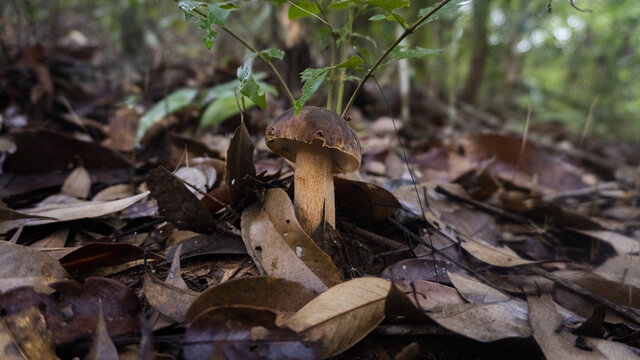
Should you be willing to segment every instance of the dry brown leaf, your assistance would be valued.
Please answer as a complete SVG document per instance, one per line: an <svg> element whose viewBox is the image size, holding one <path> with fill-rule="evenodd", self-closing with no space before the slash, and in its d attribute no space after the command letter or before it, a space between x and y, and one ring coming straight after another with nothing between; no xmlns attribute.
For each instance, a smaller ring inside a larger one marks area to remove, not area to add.
<svg viewBox="0 0 640 360"><path fill-rule="evenodd" d="M134 195L132 190L132 186L128 184L118 184L106 188L97 193L92 199L94 201L109 201L123 199Z"/></svg>
<svg viewBox="0 0 640 360"><path fill-rule="evenodd" d="M507 301L510 297L495 289L461 273L452 272L448 272L449 278L454 286L467 301L475 303L491 303Z"/></svg>
<svg viewBox="0 0 640 360"><path fill-rule="evenodd" d="M3 355L3 360L28 360L24 353L20 348L18 344L15 340L12 334L8 328L5 324L4 320L0 318L0 351Z"/></svg>
<svg viewBox="0 0 640 360"><path fill-rule="evenodd" d="M498 247L489 245L472 239L467 239L470 241L464 241L460 244L462 248L476 258L488 264L499 267L509 267L532 264L537 262L524 259L517 255L512 249L505 247Z"/></svg>
<svg viewBox="0 0 640 360"><path fill-rule="evenodd" d="M434 321L449 330L475 340L483 342L487 342L516 337L527 337L531 335L531 330L528 320L528 309L525 301L515 298L506 301L484 304L471 303L456 305L446 305L436 308L431 312L425 313Z"/></svg>
<svg viewBox="0 0 640 360"><path fill-rule="evenodd" d="M145 297L151 306L159 312L177 322L184 321L186 312L190 305L199 295L197 292L190 290L184 290L164 282L154 276L151 272L147 270L145 275L143 289Z"/></svg>
<svg viewBox="0 0 640 360"><path fill-rule="evenodd" d="M108 334L104 318L104 314L102 300L98 299L98 314L96 328L93 335L93 339L91 348L88 354L84 358L84 360L119 360L117 349Z"/></svg>
<svg viewBox="0 0 640 360"><path fill-rule="evenodd" d="M406 294L413 303L420 309L426 311L432 310L437 306L443 304L463 304L467 302L465 300L455 288L434 282L423 280L416 280L414 281L402 281L394 283L407 293Z"/></svg>
<svg viewBox="0 0 640 360"><path fill-rule="evenodd" d="M608 359L637 359L637 356L624 344L598 339L586 338L584 342L595 351L587 351L579 349L574 346L577 336L570 333L561 327L563 321L562 317L557 311L556 305L549 294L545 294L540 297L528 297L527 300L530 311L530 319L533 335L544 354L547 359L552 360L575 360ZM557 329L561 329L560 333Z"/></svg>
<svg viewBox="0 0 640 360"><path fill-rule="evenodd" d="M343 281L339 272L329 256L322 251L300 226L295 216L293 206L287 194L281 189L274 188L267 191L262 209L257 205L249 207L243 212L241 224L242 236L248 251L261 271L271 276L298 282L310 289L319 292Z"/></svg>
<svg viewBox="0 0 640 360"><path fill-rule="evenodd" d="M21 226L30 226L46 224L58 222L97 217L120 211L137 202L147 196L149 191L123 199L105 202L97 201L84 202L67 205L61 205L54 207L48 207L45 209L36 208L28 209L22 209L21 212L36 217L46 217L52 219L40 219L36 218L7 221L0 223L0 235Z"/></svg>
<svg viewBox="0 0 640 360"><path fill-rule="evenodd" d="M84 167L80 166L72 171L67 178L63 184L61 191L62 194L73 196L77 198L85 199L88 197L91 187L91 177L88 171Z"/></svg>
<svg viewBox="0 0 640 360"><path fill-rule="evenodd" d="M322 358L327 358L341 353L359 341L376 327L384 318L385 301L391 287L391 282L385 279L370 277L364 277L351 280L335 286L311 301L285 322L285 325L301 333L308 341L322 340Z"/></svg>
<svg viewBox="0 0 640 360"><path fill-rule="evenodd" d="M44 317L36 307L30 307L21 312L11 315L5 317L3 323L6 324L6 328L16 342L12 344L17 347L13 349L6 347L1 348L2 359L8 358L19 349L23 356L15 357L15 359L44 360L49 360L60 359L56 356L53 336L48 328Z"/></svg>
<svg viewBox="0 0 640 360"><path fill-rule="evenodd" d="M592 238L603 241L610 244L616 251L620 255L634 254L637 255L640 251L640 242L634 239L612 231L600 230L569 229L575 232L586 235Z"/></svg>
<svg viewBox="0 0 640 360"><path fill-rule="evenodd" d="M49 293L53 291L48 285L52 283L70 277L58 261L41 252L36 249L14 244L4 241L0 241L0 292L4 292L10 289L21 286L33 286L38 292Z"/></svg>
<svg viewBox="0 0 640 360"><path fill-rule="evenodd" d="M265 276L241 278L225 282L209 289L200 294L187 310L186 319L189 321L208 308L217 306L240 305L246 305L266 308L276 313L281 317L288 317L292 315L315 297L317 294L297 282Z"/></svg>
<svg viewBox="0 0 640 360"><path fill-rule="evenodd" d="M640 257L638 256L624 255L611 258L594 270L594 273L608 280L619 283L630 284L640 289Z"/></svg>

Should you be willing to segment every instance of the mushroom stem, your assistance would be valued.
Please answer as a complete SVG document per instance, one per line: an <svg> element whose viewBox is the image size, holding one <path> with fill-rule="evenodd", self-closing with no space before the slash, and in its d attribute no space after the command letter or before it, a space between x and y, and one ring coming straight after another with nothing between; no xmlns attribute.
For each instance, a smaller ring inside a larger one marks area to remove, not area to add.
<svg viewBox="0 0 640 360"><path fill-rule="evenodd" d="M322 220L324 207L325 221L335 228L335 208L334 191L332 167L332 159L330 151L324 148L320 145L310 144L304 144L299 146L296 157L296 166L294 178L294 185L295 189L294 204L295 212L299 222L304 230L309 234L313 233Z"/></svg>

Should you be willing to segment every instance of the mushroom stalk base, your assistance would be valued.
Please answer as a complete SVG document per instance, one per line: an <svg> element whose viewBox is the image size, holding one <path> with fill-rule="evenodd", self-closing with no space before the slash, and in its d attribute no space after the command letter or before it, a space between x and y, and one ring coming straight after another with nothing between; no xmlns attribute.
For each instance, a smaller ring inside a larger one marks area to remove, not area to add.
<svg viewBox="0 0 640 360"><path fill-rule="evenodd" d="M300 224L307 234L312 234L321 222L323 215L323 207L325 212L325 221L335 228L335 210L334 189L332 167L332 161L330 150L326 149L321 146L307 145L301 145L298 149L296 157L296 166L294 178L295 193L294 200L294 206L296 215Z"/></svg>

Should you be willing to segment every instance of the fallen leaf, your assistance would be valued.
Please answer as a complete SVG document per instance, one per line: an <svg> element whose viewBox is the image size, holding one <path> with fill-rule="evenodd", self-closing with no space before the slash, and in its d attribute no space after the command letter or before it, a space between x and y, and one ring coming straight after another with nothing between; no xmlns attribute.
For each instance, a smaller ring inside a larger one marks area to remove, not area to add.
<svg viewBox="0 0 640 360"><path fill-rule="evenodd" d="M178 245L182 245L182 251L180 256L182 260L198 256L209 255L228 255L247 254L247 251L240 237L227 234L217 235L207 235L198 234L184 239L168 248L165 258L168 262L173 259L173 255Z"/></svg>
<svg viewBox="0 0 640 360"><path fill-rule="evenodd" d="M103 267L120 265L128 262L145 258L145 251L139 247L132 245L121 243L97 242L93 242L80 247L60 259L60 263L68 272L78 275L85 271ZM151 259L162 260L162 257L149 253L147 257Z"/></svg>
<svg viewBox="0 0 640 360"><path fill-rule="evenodd" d="M109 201L123 199L134 195L132 187L130 184L118 184L116 185L110 186L102 190L93 196L92 201Z"/></svg>
<svg viewBox="0 0 640 360"><path fill-rule="evenodd" d="M3 319L0 319L0 352L2 353L5 360L29 360L24 353L20 348L20 345L16 341L13 335L6 325Z"/></svg>
<svg viewBox="0 0 640 360"><path fill-rule="evenodd" d="M322 291L343 281L339 272L329 256L322 251L300 226L296 218L291 200L282 189L274 188L267 190L263 207L256 205L247 208L243 211L241 225L243 238L248 252L262 271L271 276L298 282L310 289L316 291Z"/></svg>
<svg viewBox="0 0 640 360"><path fill-rule="evenodd" d="M489 286L461 273L453 272L448 272L449 277L454 286L467 301L475 303L491 303L508 301L511 297Z"/></svg>
<svg viewBox="0 0 640 360"><path fill-rule="evenodd" d="M10 334L11 338L15 339L15 349L11 349L6 347L1 347L3 360L7 356L19 349L23 353L24 359L35 360L48 360L59 359L55 353L55 348L53 338L51 332L47 327L44 317L36 308L32 306L18 313L4 317L0 322L6 324L6 328Z"/></svg>
<svg viewBox="0 0 640 360"><path fill-rule="evenodd" d="M49 284L69 277L67 271L60 265L58 261L39 251L32 248L14 244L4 241L0 241L0 293L16 287L25 286L33 286L37 291L44 292L49 292L53 291L48 287Z"/></svg>
<svg viewBox="0 0 640 360"><path fill-rule="evenodd" d="M640 288L640 257L628 255L618 256L609 259L593 271L593 273L613 282L624 284L629 284L637 288Z"/></svg>
<svg viewBox="0 0 640 360"><path fill-rule="evenodd" d="M132 205L147 196L150 192L145 192L140 194L124 199L105 202L91 201L42 209L38 208L26 209L21 210L22 213L34 216L32 219L22 219L7 221L0 223L0 235L14 229L23 226L32 226L80 219L97 217L102 216L120 211ZM45 217L50 219L43 219L40 217Z"/></svg>
<svg viewBox="0 0 640 360"><path fill-rule="evenodd" d="M240 201L251 196L251 184L245 178L245 176L256 177L256 172L253 159L254 147L247 129L243 121L238 125L231 140L227 151L226 162L226 182L231 195L231 202L232 206L238 205Z"/></svg>
<svg viewBox="0 0 640 360"><path fill-rule="evenodd" d="M117 350L108 333L104 318L104 313L101 298L98 301L98 311L96 328L93 335L92 345L88 354L84 358L84 360L117 360L119 359Z"/></svg>
<svg viewBox="0 0 640 360"><path fill-rule="evenodd" d="M413 302L415 306L424 311L431 311L439 305L446 304L463 304L467 302L465 300L455 288L434 282L422 280L417 280L413 281L400 281L395 283L404 290L408 298Z"/></svg>
<svg viewBox="0 0 640 360"><path fill-rule="evenodd" d="M276 314L267 309L245 306L211 308L199 314L188 326L184 337L183 346L184 359L190 360L219 358L230 359L248 359L252 360L265 359L317 359L320 352L320 347L317 343L303 340L300 335L290 329L278 327L276 323Z"/></svg>
<svg viewBox="0 0 640 360"><path fill-rule="evenodd" d="M91 188L91 177L87 170L83 167L79 166L72 171L67 178L63 184L61 191L61 193L85 200L88 196Z"/></svg>
<svg viewBox="0 0 640 360"><path fill-rule="evenodd" d="M511 267L536 263L536 261L527 260L522 258L511 249L507 247L500 247L494 246L470 239L468 239L460 244L462 248L474 257L488 264L499 267Z"/></svg>
<svg viewBox="0 0 640 360"><path fill-rule="evenodd" d="M592 348L592 351L586 351L575 346L577 336L572 334L562 327L563 320L549 294L546 294L539 297L528 297L527 300L530 311L530 319L533 336L548 360L562 360L619 359L637 359L637 357L630 348L623 344L599 339L586 338L585 341L588 346Z"/></svg>
<svg viewBox="0 0 640 360"><path fill-rule="evenodd" d="M215 227L214 219L204 205L202 205L195 195L189 191L183 183L170 172L161 166L148 172L147 177L147 183L152 195L157 201L160 214L175 225L180 229L188 229L203 233L211 233Z"/></svg>
<svg viewBox="0 0 640 360"><path fill-rule="evenodd" d="M322 340L322 349L321 358L327 358L341 353L358 342L376 327L384 318L385 301L391 287L391 283L385 279L370 277L364 277L351 280L335 286L320 295L306 305L284 323L303 335L304 339L312 341Z"/></svg>
<svg viewBox="0 0 640 360"><path fill-rule="evenodd" d="M528 320L528 310L526 302L515 297L507 301L483 304L471 303L439 306L427 313L430 318L448 330L481 342L488 342L515 337L525 338L531 336L531 330Z"/></svg>
<svg viewBox="0 0 640 360"><path fill-rule="evenodd" d="M318 295L299 283L292 281L270 277L261 276L242 278L228 281L208 289L202 293L193 301L186 314L186 319L191 320L210 307L234 305L246 305L266 308L277 313L280 317L289 317Z"/></svg>
<svg viewBox="0 0 640 360"><path fill-rule="evenodd" d="M162 281L152 274L149 269L145 266L145 275L143 289L145 297L151 306L164 315L177 322L184 321L187 310L191 304L199 295L197 292L187 289L182 289Z"/></svg>
<svg viewBox="0 0 640 360"><path fill-rule="evenodd" d="M343 212L360 224L368 224L372 221L378 221L383 220L393 215L397 209L401 207L399 202L391 192L377 185L361 181L352 180L341 177L335 177L334 179L336 206Z"/></svg>
<svg viewBox="0 0 640 360"><path fill-rule="evenodd" d="M603 230L594 230L572 229L568 229L578 233L583 234L595 239L611 244L619 255L635 254L636 256L640 251L640 241L631 238L615 232Z"/></svg>

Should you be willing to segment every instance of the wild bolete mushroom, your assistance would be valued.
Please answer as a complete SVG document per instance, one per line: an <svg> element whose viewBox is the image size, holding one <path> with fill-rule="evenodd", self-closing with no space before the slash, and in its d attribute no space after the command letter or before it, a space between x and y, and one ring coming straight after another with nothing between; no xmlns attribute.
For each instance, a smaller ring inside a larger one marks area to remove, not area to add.
<svg viewBox="0 0 640 360"><path fill-rule="evenodd" d="M355 171L360 168L361 149L358 137L343 118L338 114L325 108L308 106L302 108L297 117L293 109L289 109L273 120L267 127L266 144L274 152L295 163L294 185L295 189L294 204L295 212L302 227L309 235L320 225L324 213L325 220L335 228L335 207L333 175Z"/></svg>

